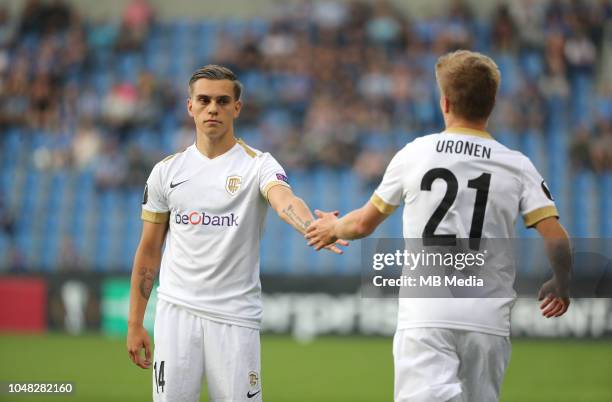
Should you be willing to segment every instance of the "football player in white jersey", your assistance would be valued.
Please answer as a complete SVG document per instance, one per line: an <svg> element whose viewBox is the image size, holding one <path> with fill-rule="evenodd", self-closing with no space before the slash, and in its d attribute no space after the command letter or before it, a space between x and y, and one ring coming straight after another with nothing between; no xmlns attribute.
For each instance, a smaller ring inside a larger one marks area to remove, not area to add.
<svg viewBox="0 0 612 402"><path fill-rule="evenodd" d="M408 239L444 240L449 238L494 239L513 239L516 217L521 213L526 227L534 227L544 239L555 276L540 288L541 310L544 317L558 317L565 313L570 302L568 292L571 263L569 240L566 232L558 221L558 214L551 195L541 176L527 157L500 144L486 130L488 118L493 109L501 75L493 60L481 54L468 51L457 51L440 57L436 65L436 78L441 92L440 105L445 121L445 131L416 139L398 152L390 163L379 186L366 204L339 219L334 214L315 211L319 219L308 228L306 237L310 245L318 249L335 242L337 238L354 239L366 237L404 201L403 238ZM510 272L503 273L506 298L400 298L397 328L393 345L395 373L394 395L397 402L489 402L499 400L500 388L510 355L510 311L515 295L513 290L514 266L510 264Z"/></svg>
<svg viewBox="0 0 612 402"><path fill-rule="evenodd" d="M241 84L228 68L210 64L195 72L190 79L187 109L196 126L196 142L183 151L168 157L155 165L146 183L142 208L143 230L133 263L127 342L128 353L133 362L143 368L153 367L153 401L200 401L201 382L206 378L210 401L262 401L259 328L262 315L259 263L260 240L268 204L290 225L304 234L313 217L306 203L292 193L284 170L270 154L257 151L234 137L233 122L241 111ZM160 275L154 332L155 349L152 357L149 337L143 325L144 312L159 268ZM328 247L330 251L340 254L341 250L335 244ZM343 240L337 245L348 245Z"/></svg>

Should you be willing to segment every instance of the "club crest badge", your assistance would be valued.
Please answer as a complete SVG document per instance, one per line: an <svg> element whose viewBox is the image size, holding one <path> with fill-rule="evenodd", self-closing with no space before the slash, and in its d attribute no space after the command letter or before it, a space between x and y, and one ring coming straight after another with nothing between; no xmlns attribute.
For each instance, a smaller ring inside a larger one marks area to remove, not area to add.
<svg viewBox="0 0 612 402"><path fill-rule="evenodd" d="M241 176L233 175L227 177L226 182L225 188L228 193L232 196L233 196L238 192L240 188L242 183L242 179Z"/></svg>
<svg viewBox="0 0 612 402"><path fill-rule="evenodd" d="M249 384L251 388L253 388L257 387L259 380L258 372L252 371L248 373L249 379Z"/></svg>

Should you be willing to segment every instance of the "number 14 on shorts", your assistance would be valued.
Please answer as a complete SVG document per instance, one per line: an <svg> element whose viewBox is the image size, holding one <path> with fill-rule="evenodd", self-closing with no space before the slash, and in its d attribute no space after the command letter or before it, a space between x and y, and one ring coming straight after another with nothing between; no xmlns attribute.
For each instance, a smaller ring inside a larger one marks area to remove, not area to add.
<svg viewBox="0 0 612 402"><path fill-rule="evenodd" d="M164 392L165 381L164 376L164 369L165 361L161 361L158 369L158 364L156 361L154 364L154 376L156 388L156 392L159 394L161 387L161 392Z"/></svg>

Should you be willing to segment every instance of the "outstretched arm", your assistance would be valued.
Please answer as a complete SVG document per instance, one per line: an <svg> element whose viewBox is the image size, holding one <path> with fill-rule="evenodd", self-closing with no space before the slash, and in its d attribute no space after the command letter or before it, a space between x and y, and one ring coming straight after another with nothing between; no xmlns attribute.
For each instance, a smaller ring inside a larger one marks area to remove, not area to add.
<svg viewBox="0 0 612 402"><path fill-rule="evenodd" d="M293 227L301 233L305 234L308 228L314 220L309 208L304 201L295 195L289 187L278 185L273 187L269 190L267 195L269 203L277 213L281 219ZM335 241L326 246L331 251L338 254L342 254L342 250L337 245L348 246L348 242L336 239ZM335 245L332 243L338 243Z"/></svg>
<svg viewBox="0 0 612 402"><path fill-rule="evenodd" d="M153 284L158 272L161 260L162 247L169 223L153 223L144 220L141 238L135 255L131 278L130 301L128 324L127 347L130 358L135 364L142 368L148 368L151 363L151 353L150 340L147 332L143 325L144 316L149 297L153 288ZM141 349L145 350L145 360L141 359Z"/></svg>
<svg viewBox="0 0 612 402"><path fill-rule="evenodd" d="M324 213L320 211L315 211L319 219L307 229L306 238L309 240L308 245L313 246L318 250L328 245L333 243L339 238L352 240L365 237L372 233L386 218L388 215L379 211L377 207L368 201L364 206L347 214L340 219L331 213Z"/></svg>
<svg viewBox="0 0 612 402"><path fill-rule="evenodd" d="M554 274L552 279L543 284L538 295L540 301L542 301L540 308L544 316L548 318L561 316L566 312L570 304L569 291L569 286L571 274L571 250L570 243L567 232L554 216L538 222L535 227L544 240L547 254L553 269Z"/></svg>

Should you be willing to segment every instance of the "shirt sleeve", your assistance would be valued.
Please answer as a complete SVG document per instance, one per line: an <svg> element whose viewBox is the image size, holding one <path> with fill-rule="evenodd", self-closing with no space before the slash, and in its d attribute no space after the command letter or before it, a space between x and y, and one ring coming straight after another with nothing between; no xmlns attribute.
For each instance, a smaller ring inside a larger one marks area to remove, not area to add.
<svg viewBox="0 0 612 402"><path fill-rule="evenodd" d="M142 211L141 218L142 220L154 223L166 223L169 219L169 208L168 208L166 195L162 184L160 164L158 163L152 170L145 186L142 203Z"/></svg>
<svg viewBox="0 0 612 402"><path fill-rule="evenodd" d="M278 162L270 154L266 153L263 156L264 159L261 168L259 177L260 177L259 185L262 196L267 200L268 193L271 188L275 186L280 185L290 188L289 181L287 176L284 170Z"/></svg>
<svg viewBox="0 0 612 402"><path fill-rule="evenodd" d="M370 199L370 201L382 214L391 214L400 205L403 192L403 184L402 180L403 174L402 151L399 151L392 159L387 168L380 184Z"/></svg>
<svg viewBox="0 0 612 402"><path fill-rule="evenodd" d="M555 205L554 200L548 187L544 180L530 160L526 158L522 173L522 189L519 207L521 213L526 227L532 227L540 221L549 217L558 217L559 215Z"/></svg>

